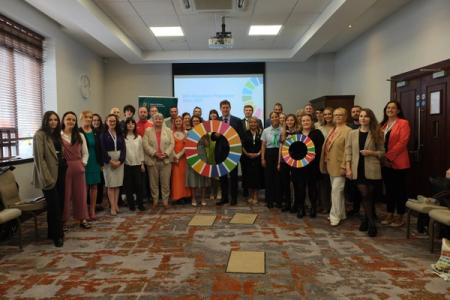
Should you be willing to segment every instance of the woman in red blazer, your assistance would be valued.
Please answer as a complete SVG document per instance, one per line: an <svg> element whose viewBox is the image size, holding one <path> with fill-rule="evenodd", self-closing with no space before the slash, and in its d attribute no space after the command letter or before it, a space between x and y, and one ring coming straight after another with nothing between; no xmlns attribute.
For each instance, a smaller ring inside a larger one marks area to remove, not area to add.
<svg viewBox="0 0 450 300"><path fill-rule="evenodd" d="M407 199L406 186L406 175L410 165L408 150L407 148L410 136L410 129L409 122L404 118L400 103L396 101L389 101L384 108L384 118L380 125L385 141L385 152L382 172L386 190L387 206L387 210L388 214L381 224L393 227L399 227L404 224L403 217L405 210L405 204Z"/></svg>

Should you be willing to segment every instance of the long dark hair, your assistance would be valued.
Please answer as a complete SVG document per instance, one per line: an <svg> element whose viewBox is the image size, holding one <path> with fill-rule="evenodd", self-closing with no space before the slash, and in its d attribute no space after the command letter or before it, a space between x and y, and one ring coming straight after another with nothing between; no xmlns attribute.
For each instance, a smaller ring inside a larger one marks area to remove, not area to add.
<svg viewBox="0 0 450 300"><path fill-rule="evenodd" d="M57 141L61 139L61 122L59 117L57 113L53 111L46 111L43 116L42 121L42 123L40 129L41 130L46 133L46 135L50 137L54 140ZM56 128L52 131L52 130L49 125L49 120L52 115L55 115L57 119L58 123Z"/></svg>
<svg viewBox="0 0 450 300"><path fill-rule="evenodd" d="M73 130L72 128L71 140L71 144L73 145L77 143L77 142L81 144L82 144L82 140L77 122L77 118L76 114L72 111L69 111L63 114L62 123L61 127L63 131L65 128L64 119L65 119L67 115L72 114L75 118L75 122Z"/></svg>
<svg viewBox="0 0 450 300"><path fill-rule="evenodd" d="M131 118L127 118L125 122L125 128L126 132L124 133L123 134L125 138L127 137L128 133L128 124L130 123L134 124L133 135L134 133L134 139L136 139L138 135L137 134L136 122L133 118L129 117Z"/></svg>
<svg viewBox="0 0 450 300"><path fill-rule="evenodd" d="M361 111L366 113L370 120L369 127L369 131L373 138L374 138L376 145L379 145L384 143L383 138L381 134L381 131L379 130L380 126L374 113L371 109L367 108L362 108Z"/></svg>
<svg viewBox="0 0 450 300"><path fill-rule="evenodd" d="M96 113L94 113L93 116L93 118L96 117L99 119L100 124L98 128L93 127L94 131L96 131L98 133L102 133L104 129L104 126L103 121L100 115Z"/></svg>
<svg viewBox="0 0 450 300"><path fill-rule="evenodd" d="M211 120L211 114L216 114L218 120L219 116L218 111L214 109L211 109L208 115L208 119Z"/></svg>
<svg viewBox="0 0 450 300"><path fill-rule="evenodd" d="M388 119L388 117L386 113L387 106L392 103L396 105L397 109L399 112L397 115L397 117L403 119L405 118L403 112L400 102L399 102L395 100L390 100L392 101L387 102L383 110L383 119L380 124L381 128L382 127L387 123Z"/></svg>

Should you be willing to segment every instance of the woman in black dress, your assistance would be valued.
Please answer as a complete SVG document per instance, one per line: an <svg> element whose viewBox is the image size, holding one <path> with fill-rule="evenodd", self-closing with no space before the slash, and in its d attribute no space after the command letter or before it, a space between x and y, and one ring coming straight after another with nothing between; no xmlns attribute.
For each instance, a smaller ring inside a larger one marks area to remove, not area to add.
<svg viewBox="0 0 450 300"><path fill-rule="evenodd" d="M293 135L297 134L299 131L299 127L297 119L294 114L289 114L286 118L284 124L282 128L279 145L280 144L279 150L278 165L277 167L280 175L281 187L281 207L283 212L289 211L292 209L291 184L292 179L291 174L293 168L286 163L282 157L282 147L283 143Z"/></svg>
<svg viewBox="0 0 450 300"><path fill-rule="evenodd" d="M257 120L254 116L249 119L249 129L243 135L242 142L244 159L243 163L245 163L247 168L246 178L247 186L249 189L249 198L248 202L251 204L257 204L258 200L258 189L263 188L263 181L264 181L260 155L261 155L261 130L258 126Z"/></svg>
<svg viewBox="0 0 450 300"><path fill-rule="evenodd" d="M302 168L293 168L292 173L292 177L294 185L294 207L298 208L297 215L298 218L302 218L305 214L305 207L306 187L308 187L308 193L311 204L310 217L312 218L316 217L317 205L317 182L320 175L319 165L321 152L324 141L324 137L321 131L314 128L314 124L312 115L304 113L300 117L301 134L309 137L314 142L316 156L309 164Z"/></svg>

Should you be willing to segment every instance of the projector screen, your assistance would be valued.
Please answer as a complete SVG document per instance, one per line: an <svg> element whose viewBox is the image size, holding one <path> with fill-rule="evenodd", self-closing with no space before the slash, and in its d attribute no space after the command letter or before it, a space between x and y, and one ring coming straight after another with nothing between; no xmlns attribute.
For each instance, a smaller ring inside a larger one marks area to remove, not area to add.
<svg viewBox="0 0 450 300"><path fill-rule="evenodd" d="M219 102L225 99L230 100L231 106L231 114L242 119L244 116L243 109L244 105L249 104L254 107L254 116L263 119L264 109L264 74L228 74L226 75L174 75L174 96L178 98L178 105L179 113L188 112L192 114L194 107L198 106L202 108L203 118L208 120L208 114L211 109L216 109L221 116Z"/></svg>

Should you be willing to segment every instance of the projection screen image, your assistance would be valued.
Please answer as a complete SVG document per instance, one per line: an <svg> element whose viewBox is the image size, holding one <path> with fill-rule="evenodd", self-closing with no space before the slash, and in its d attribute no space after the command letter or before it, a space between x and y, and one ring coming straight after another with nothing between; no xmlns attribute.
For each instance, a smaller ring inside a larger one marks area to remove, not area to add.
<svg viewBox="0 0 450 300"><path fill-rule="evenodd" d="M198 106L202 108L203 118L208 120L208 114L211 109L216 109L220 113L220 109L219 104L221 100L226 99L230 101L231 105L231 114L240 118L244 117L243 109L244 105L249 104L254 107L254 115L263 120L264 106L264 74L240 74L238 75L174 75L174 96L178 98L178 107L180 114L184 112L188 112L192 114L194 107Z"/></svg>

